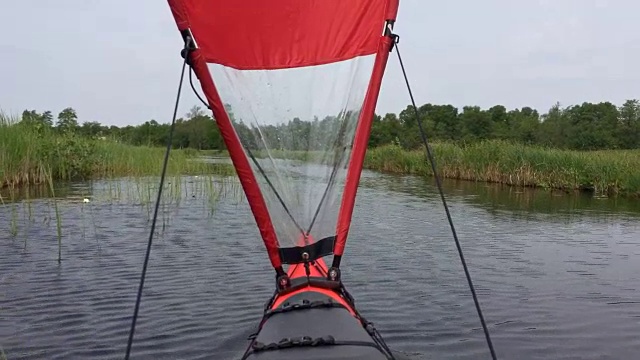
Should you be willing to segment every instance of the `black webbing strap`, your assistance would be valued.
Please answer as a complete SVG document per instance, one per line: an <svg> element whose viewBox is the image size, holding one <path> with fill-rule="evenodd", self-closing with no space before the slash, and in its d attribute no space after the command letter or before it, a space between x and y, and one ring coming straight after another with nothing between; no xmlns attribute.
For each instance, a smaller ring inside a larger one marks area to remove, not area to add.
<svg viewBox="0 0 640 360"><path fill-rule="evenodd" d="M330 255L333 253L335 240L335 236L330 236L317 241L315 243L303 246L297 246L293 247L281 248L279 250L281 262L285 264L297 264L312 261L322 257Z"/></svg>

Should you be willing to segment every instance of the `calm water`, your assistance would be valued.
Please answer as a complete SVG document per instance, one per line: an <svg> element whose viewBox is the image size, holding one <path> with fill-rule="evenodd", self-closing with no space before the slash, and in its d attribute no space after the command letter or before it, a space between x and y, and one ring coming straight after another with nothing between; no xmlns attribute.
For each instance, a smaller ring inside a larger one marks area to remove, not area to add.
<svg viewBox="0 0 640 360"><path fill-rule="evenodd" d="M636 358L640 350L640 202L510 189L483 184L447 182L448 200L499 358L504 359L611 359ZM150 206L142 201L156 190L133 182L116 185L105 183L79 184L59 189L57 204L62 216L62 262L58 265L56 224L52 201L44 199L0 206L0 344L8 359L112 359L123 358L148 234ZM414 359L476 359L489 357L483 335L445 217L431 180L366 173L363 178L343 266L343 276L362 313L375 323L392 348L411 354ZM212 214L212 200L204 196L208 179L190 179L178 189L182 201L167 205L158 225L132 353L136 359L235 359L246 348L246 339L260 319L262 306L273 291L273 275L246 202L235 188L221 195ZM91 203L81 202L88 195Z"/></svg>

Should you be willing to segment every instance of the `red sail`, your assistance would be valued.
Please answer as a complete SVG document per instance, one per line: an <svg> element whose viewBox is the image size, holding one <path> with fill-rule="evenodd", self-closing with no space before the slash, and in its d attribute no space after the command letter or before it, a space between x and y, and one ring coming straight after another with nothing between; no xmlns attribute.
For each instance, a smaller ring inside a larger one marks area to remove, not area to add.
<svg viewBox="0 0 640 360"><path fill-rule="evenodd" d="M277 69L324 64L376 53L386 20L394 20L398 0L271 0L168 0L180 30L190 29L206 62L219 64L239 69Z"/></svg>
<svg viewBox="0 0 640 360"><path fill-rule="evenodd" d="M257 223L272 264L277 270L284 263L298 262L295 249L303 248L307 256L342 255L344 250L374 112L386 63L393 41L386 27L395 20L399 0L168 0L180 32L192 34L197 49L191 53L191 64L218 125Z"/></svg>

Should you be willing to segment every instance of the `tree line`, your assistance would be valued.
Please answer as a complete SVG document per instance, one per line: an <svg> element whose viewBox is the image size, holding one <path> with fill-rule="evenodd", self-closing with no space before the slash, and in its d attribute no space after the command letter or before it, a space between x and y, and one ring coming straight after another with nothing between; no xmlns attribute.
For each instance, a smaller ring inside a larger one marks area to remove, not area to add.
<svg viewBox="0 0 640 360"><path fill-rule="evenodd" d="M471 142L490 139L500 139L534 145L543 145L557 148L582 150L623 149L640 149L640 100L626 100L620 107L609 102L591 103L562 107L558 102L543 114L530 107L508 110L502 104L486 109L475 106L464 106L461 110L452 105L424 104L418 110L429 139L456 142ZM59 112L55 124L51 111L39 113L34 110L24 110L21 122L41 132L52 131L89 137L109 139L134 145L166 146L170 125L151 120L136 126L106 126L94 121L79 123L76 111L70 107ZM310 120L292 119L285 124L265 126L259 134L274 148L304 149L310 145L309 137L322 138L322 134L334 133L343 134L346 130L336 116ZM422 142L413 107L408 106L398 114L392 113L374 116L369 145L373 147L395 143L407 149L418 148ZM205 113L201 107L195 106L183 118L177 119L172 144L174 148L192 148L200 150L224 149L224 143L213 118ZM241 121L236 120L231 109L226 107L245 146L255 148L255 136L247 136L251 130Z"/></svg>
<svg viewBox="0 0 640 360"><path fill-rule="evenodd" d="M433 139L469 142L488 139L500 139L535 145L542 145L556 148L580 150L624 149L640 149L640 100L626 100L621 106L617 107L610 102L591 103L585 102L580 105L562 107L558 102L545 113L541 114L536 110L528 107L508 111L503 105L497 105L485 110L477 106L465 106L460 110L451 105L441 105L425 104L418 109L428 136ZM392 142L395 138L405 148L414 148L420 145L420 135L413 108L409 106L397 115L388 113L382 118L375 116L370 146L376 146Z"/></svg>

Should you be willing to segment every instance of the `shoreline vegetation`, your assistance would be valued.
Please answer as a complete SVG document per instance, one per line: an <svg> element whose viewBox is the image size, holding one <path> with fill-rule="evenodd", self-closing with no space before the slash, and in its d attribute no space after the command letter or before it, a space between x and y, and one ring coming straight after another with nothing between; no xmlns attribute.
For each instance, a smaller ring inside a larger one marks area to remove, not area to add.
<svg viewBox="0 0 640 360"><path fill-rule="evenodd" d="M136 146L122 143L107 139L85 137L71 132L57 132L52 129L35 128L0 113L0 188L13 188L28 185L45 185L52 181L82 180L131 176L136 177L160 174L166 148L151 146ZM167 171L168 176L179 174L192 175L217 174L234 174L231 165L206 163L198 160L199 152L193 149L178 149L171 152Z"/></svg>
<svg viewBox="0 0 640 360"><path fill-rule="evenodd" d="M530 187L552 190L589 192L596 196L618 196L640 198L640 150L611 150L589 151L561 150L494 140L489 140L466 145L438 142L431 144L438 171L442 178L498 183L511 186ZM368 150L364 165L367 169L390 173L426 176L433 176L432 170L426 156L426 150L405 150L397 145L387 145Z"/></svg>
<svg viewBox="0 0 640 360"><path fill-rule="evenodd" d="M634 198L640 198L640 150L609 150L589 151L563 150L540 146L527 145L501 140L487 140L466 144L437 141L430 144L436 163L438 173L444 179L449 179L503 184L510 186L557 190L565 192L580 192L591 193L595 196L618 196ZM434 176L424 148L408 150L397 144L390 144L368 149L363 166L364 169L400 175ZM289 151L273 150L270 154L276 158L291 159L301 161L314 161L315 152Z"/></svg>
<svg viewBox="0 0 640 360"><path fill-rule="evenodd" d="M440 174L444 178L499 183L507 185L571 191L591 192L596 196L620 196L640 198L640 100L628 100L619 108L608 102L576 105L564 108L556 103L545 115L527 107L507 111L501 104L485 110L475 106L466 106L459 112L454 106L425 104L418 109L429 138ZM21 116L8 116L0 111L0 188L46 183L50 181L156 175L160 173L169 126L152 120L137 126L104 126L97 122L85 122L80 126L74 108L66 108L59 113L55 125L51 111L25 110ZM428 176L432 174L419 138L417 123L409 107L398 114L375 115L364 168L389 173ZM196 160L202 156L229 157L213 119L196 105L185 117L177 120L168 174L213 174L236 175L230 164L214 164ZM302 151L309 142L310 134L319 134L336 125L336 117L304 121L296 118L280 126L269 126L262 130L264 136L274 148L291 148L271 152L274 157L313 161L313 150L307 154ZM242 138L253 140L250 128L235 120L229 107L230 116ZM277 131L296 134L292 143L281 143ZM254 144L250 141L249 146L256 149Z"/></svg>

